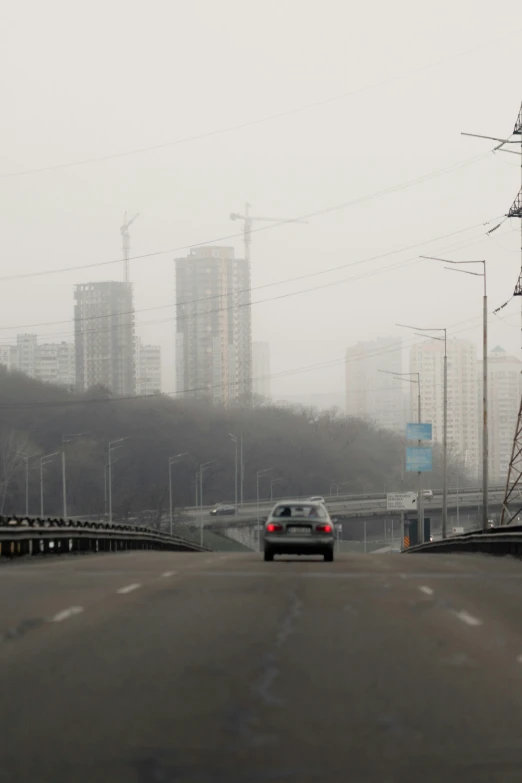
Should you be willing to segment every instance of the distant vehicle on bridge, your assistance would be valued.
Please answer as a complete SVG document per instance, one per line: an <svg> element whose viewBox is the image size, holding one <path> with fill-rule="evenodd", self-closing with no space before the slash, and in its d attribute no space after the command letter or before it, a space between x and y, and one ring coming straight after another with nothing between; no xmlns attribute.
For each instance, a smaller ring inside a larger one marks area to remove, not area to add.
<svg viewBox="0 0 522 783"><path fill-rule="evenodd" d="M325 504L325 498L321 496L312 496L308 498L309 502L313 502Z"/></svg>
<svg viewBox="0 0 522 783"><path fill-rule="evenodd" d="M219 505L215 507L217 508L212 509L209 513L214 516L223 515L236 515L236 510L235 506L227 505Z"/></svg>
<svg viewBox="0 0 522 783"><path fill-rule="evenodd" d="M426 490L422 490L422 494L423 498L424 498L431 501L432 500L434 496L433 491L429 489L424 489Z"/></svg>

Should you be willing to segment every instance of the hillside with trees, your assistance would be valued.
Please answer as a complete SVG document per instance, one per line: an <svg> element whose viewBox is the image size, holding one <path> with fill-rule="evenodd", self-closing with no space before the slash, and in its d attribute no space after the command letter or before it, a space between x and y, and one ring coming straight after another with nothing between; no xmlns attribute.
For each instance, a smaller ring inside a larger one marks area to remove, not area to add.
<svg viewBox="0 0 522 783"><path fill-rule="evenodd" d="M379 492L415 488L415 476L403 474L404 438L335 411L320 412L314 409L275 405L257 405L252 409L241 408L223 409L201 401L179 400L164 396L128 399L113 398L105 389L95 389L81 397L0 368L0 513L23 513L25 506L25 456L29 457L29 514L38 515L40 507L40 456L61 451L63 436L82 435L66 443L68 506L69 515L103 515L106 508L105 483L108 441L127 438L113 455L113 507L115 516L123 518L146 509L158 517L168 510L168 457L187 452L172 469L175 505L178 509L195 503L195 477L201 463L213 461L205 473L204 504L234 500L235 447L229 434L243 435L245 472L244 501L256 499L256 471L271 469L260 481L260 496L269 497L270 478L281 479L274 486L274 496L329 495L331 484L338 483L342 493ZM59 455L45 465L45 516L62 516L61 464ZM434 471L426 477L425 486L442 486L440 449L435 448Z"/></svg>

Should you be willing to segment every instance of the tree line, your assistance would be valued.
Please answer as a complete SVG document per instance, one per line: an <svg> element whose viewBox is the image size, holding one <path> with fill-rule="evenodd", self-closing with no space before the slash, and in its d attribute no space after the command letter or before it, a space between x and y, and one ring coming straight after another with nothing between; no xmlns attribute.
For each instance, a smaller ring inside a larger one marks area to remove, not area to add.
<svg viewBox="0 0 522 783"><path fill-rule="evenodd" d="M115 517L124 519L145 510L158 520L169 508L168 459L177 454L186 454L172 466L173 499L176 510L196 503L196 474L201 463L210 462L204 474L204 504L235 500L235 449L230 434L243 438L245 501L256 499L256 473L267 470L260 478L260 497L270 497L270 479L279 479L273 484L274 497L326 495L338 484L340 493L365 493L416 489L416 476L404 472L404 438L365 421L343 415L339 410L321 411L306 407L257 403L252 407L222 408L201 400L175 399L161 395L145 398L117 399L100 387L80 396L0 367L0 514L22 514L25 510L26 457L29 470L29 514L36 517L40 510L40 457L59 452L44 465L44 516L62 516L61 450L66 453L68 514L76 516L93 515L102 517L106 511L108 442L126 438L113 453L113 509ZM425 487L442 487L441 449L434 447L434 472L426 474ZM449 475L459 469L462 484L466 484L464 469L452 455Z"/></svg>

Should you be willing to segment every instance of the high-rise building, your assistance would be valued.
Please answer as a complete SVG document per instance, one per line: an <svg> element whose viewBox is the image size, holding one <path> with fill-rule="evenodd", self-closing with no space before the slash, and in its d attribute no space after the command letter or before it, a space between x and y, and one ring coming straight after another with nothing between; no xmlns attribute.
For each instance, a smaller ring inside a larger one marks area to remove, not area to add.
<svg viewBox="0 0 522 783"><path fill-rule="evenodd" d="M16 357L16 369L25 374L31 377L36 377L37 349L37 334L17 334Z"/></svg>
<svg viewBox="0 0 522 783"><path fill-rule="evenodd" d="M144 345L139 337L135 337L135 361L136 383L136 395L161 394L161 347L158 345Z"/></svg>
<svg viewBox="0 0 522 783"><path fill-rule="evenodd" d="M16 346L8 345L0 345L0 364L4 366L9 370L13 369L17 369L17 351Z"/></svg>
<svg viewBox="0 0 522 783"><path fill-rule="evenodd" d="M515 357L507 354L501 347L497 346L490 353L488 357L488 428L489 478L492 485L502 483L506 480L512 451L513 441L522 391L522 362ZM479 362L478 401L479 410L482 410L482 362ZM479 440L482 440L482 432L479 426Z"/></svg>
<svg viewBox="0 0 522 783"><path fill-rule="evenodd" d="M75 312L76 387L78 391L84 391L94 386L102 386L108 389L114 394L127 396L135 394L134 347L134 321L132 285L125 282L110 281L75 285Z"/></svg>
<svg viewBox="0 0 522 783"><path fill-rule="evenodd" d="M38 345L36 354L35 377L40 380L47 383L66 386L70 390L75 389L75 347L73 343L61 342L63 343L51 343Z"/></svg>
<svg viewBox="0 0 522 783"><path fill-rule="evenodd" d="M252 342L252 387L254 396L266 400L270 399L270 344L267 342Z"/></svg>
<svg viewBox="0 0 522 783"><path fill-rule="evenodd" d="M346 350L346 411L348 415L375 422L377 426L403 433L404 427L403 391L400 382L393 380L392 375L386 373L400 373L402 369L402 342L400 338L380 338L373 341L359 342Z"/></svg>
<svg viewBox="0 0 522 783"><path fill-rule="evenodd" d="M6 345L0 347L0 363L12 370L16 370L38 380L51 384L65 386L71 390L75 388L75 344L66 342L41 344L37 344L37 335L31 334L19 334L15 345L10 346Z"/></svg>
<svg viewBox="0 0 522 783"><path fill-rule="evenodd" d="M251 400L252 380L251 314L250 299L250 269L247 260L235 258L233 247L208 246L192 249L188 257L176 259L176 300L177 304L176 343L176 381L178 393L183 396L206 398L225 405L236 403L249 404Z"/></svg>
<svg viewBox="0 0 522 783"><path fill-rule="evenodd" d="M448 367L448 449L465 461L471 473L475 473L477 469L479 448L478 437L477 374L476 348L470 341L458 339L452 339L447 342ZM423 422L432 424L433 432L433 441L443 442L443 389L444 367L444 341L430 340L413 346L410 350L410 373L420 373L421 418ZM410 421L414 422L418 421L418 386L415 382L411 386L411 396Z"/></svg>

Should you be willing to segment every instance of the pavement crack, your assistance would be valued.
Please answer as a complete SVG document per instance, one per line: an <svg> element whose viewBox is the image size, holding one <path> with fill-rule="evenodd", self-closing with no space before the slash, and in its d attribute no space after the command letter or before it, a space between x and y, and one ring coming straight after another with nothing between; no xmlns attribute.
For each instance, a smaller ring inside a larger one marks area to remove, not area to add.
<svg viewBox="0 0 522 783"><path fill-rule="evenodd" d="M302 609L303 603L293 590L290 594L292 600L289 609L283 619L277 634L273 649L263 658L259 677L253 688L259 699L266 705L276 705L281 706L284 702L274 693L273 688L279 674L279 670L278 653L287 641L289 636L295 631L295 625L302 613Z"/></svg>
<svg viewBox="0 0 522 783"><path fill-rule="evenodd" d="M0 641L5 642L21 638L31 631L45 624L46 620L42 618L29 618L22 621L17 625L12 628L8 629L0 635Z"/></svg>

